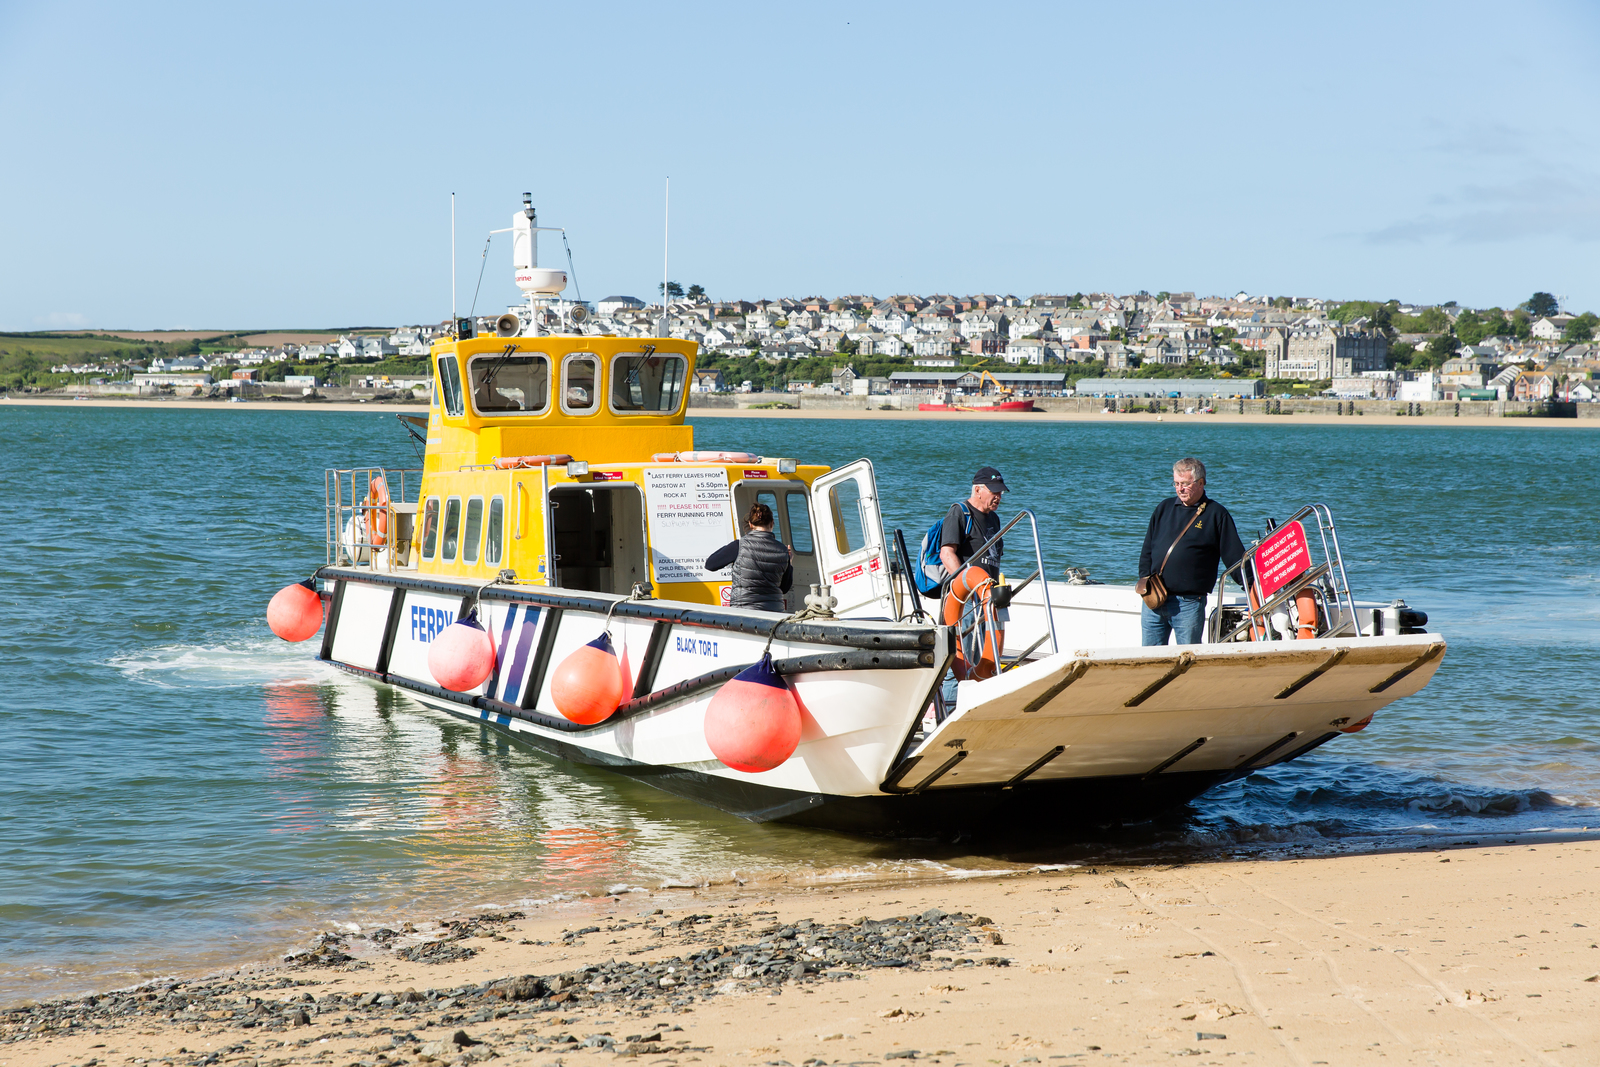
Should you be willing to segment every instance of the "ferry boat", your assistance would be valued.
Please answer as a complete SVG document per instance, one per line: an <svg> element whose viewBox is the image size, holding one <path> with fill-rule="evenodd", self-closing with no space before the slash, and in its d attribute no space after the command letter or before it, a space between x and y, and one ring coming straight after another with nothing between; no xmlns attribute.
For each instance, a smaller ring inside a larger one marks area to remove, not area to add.
<svg viewBox="0 0 1600 1067"><path fill-rule="evenodd" d="M1033 573L976 588L965 605L919 598L903 536L884 530L871 460L830 468L792 456L697 451L685 414L697 347L686 340L583 334L583 305L561 299L566 273L537 266L537 217L526 204L513 218L515 275L529 302L501 317L494 335L475 336L471 319L431 346L432 399L427 415L400 415L425 451L420 471L354 467L326 472L327 565L275 598L269 615L279 636L306 640L320 630L319 659L352 675L405 691L432 710L489 726L554 758L603 767L752 821L776 820L870 835L958 834L1014 818L1094 825L1146 819L1223 783L1297 758L1364 728L1384 705L1419 691L1439 667L1446 645L1403 602L1352 598L1328 509L1310 505L1249 551L1250 588L1240 566L1218 582L1204 644L1139 648L1139 599L1132 587L1047 579L1034 515L1017 511L1005 528ZM793 550L794 584L786 613L730 607L729 573L707 571L706 556L740 534L738 519L759 501L773 510L776 536ZM764 768L720 759L712 719L766 657L794 704L795 734ZM441 669L439 656L453 633L477 642L480 670ZM590 706L574 713L571 690L591 682Z"/></svg>

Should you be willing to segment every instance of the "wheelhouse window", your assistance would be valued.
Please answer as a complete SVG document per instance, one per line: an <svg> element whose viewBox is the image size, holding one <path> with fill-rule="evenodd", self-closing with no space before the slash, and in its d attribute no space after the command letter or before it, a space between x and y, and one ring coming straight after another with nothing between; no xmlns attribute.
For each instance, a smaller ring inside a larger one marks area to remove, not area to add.
<svg viewBox="0 0 1600 1067"><path fill-rule="evenodd" d="M599 365L597 357L591 354L573 354L565 357L562 366L561 408L565 413L579 415L588 414L598 410L600 399L598 394L599 376Z"/></svg>
<svg viewBox="0 0 1600 1067"><path fill-rule="evenodd" d="M544 354L512 352L474 356L467 364L474 410L480 415L503 416L542 413L548 408L550 388L550 361Z"/></svg>
<svg viewBox="0 0 1600 1067"><path fill-rule="evenodd" d="M471 497L467 504L465 528L462 540L462 560L466 563L475 563L478 558L482 527L484 500L480 497Z"/></svg>
<svg viewBox="0 0 1600 1067"><path fill-rule="evenodd" d="M461 498L452 497L447 500L445 511L442 558L448 562L456 559L459 541L461 510Z"/></svg>
<svg viewBox="0 0 1600 1067"><path fill-rule="evenodd" d="M641 353L617 355L611 363L610 405L613 411L623 414L654 414L677 411L682 397L689 362L684 356L672 354L659 354L648 351Z"/></svg>
<svg viewBox="0 0 1600 1067"><path fill-rule="evenodd" d="M440 499L436 497L429 497L424 507L422 530L422 557L429 560L433 559L437 551L439 510Z"/></svg>
<svg viewBox="0 0 1600 1067"><path fill-rule="evenodd" d="M455 356L446 354L440 357L438 361L439 380L443 403L446 413L451 416L459 416L463 414L463 402L459 366Z"/></svg>
<svg viewBox="0 0 1600 1067"><path fill-rule="evenodd" d="M484 562L489 565L497 565L501 562L503 550L505 498L501 496L495 496L490 503L484 557Z"/></svg>

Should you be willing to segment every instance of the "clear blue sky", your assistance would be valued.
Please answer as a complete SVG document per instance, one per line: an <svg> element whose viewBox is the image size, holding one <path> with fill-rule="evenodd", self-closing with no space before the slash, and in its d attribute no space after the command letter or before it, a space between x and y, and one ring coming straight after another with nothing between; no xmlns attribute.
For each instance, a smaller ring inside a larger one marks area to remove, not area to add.
<svg viewBox="0 0 1600 1067"><path fill-rule="evenodd" d="M487 229L503 226L531 189L543 223L569 228L583 297L654 296L661 275L663 179L672 177L672 277L722 298L844 293L1198 290L1514 305L1537 289L1564 295L1570 310L1600 309L1600 66L1600 7L1592 3L871 4L126 4L0 0L0 329L314 327L440 320L449 313L449 193L458 193L458 260L465 311ZM504 236L491 249L479 312L515 299ZM541 261L558 265L560 241L544 241Z"/></svg>

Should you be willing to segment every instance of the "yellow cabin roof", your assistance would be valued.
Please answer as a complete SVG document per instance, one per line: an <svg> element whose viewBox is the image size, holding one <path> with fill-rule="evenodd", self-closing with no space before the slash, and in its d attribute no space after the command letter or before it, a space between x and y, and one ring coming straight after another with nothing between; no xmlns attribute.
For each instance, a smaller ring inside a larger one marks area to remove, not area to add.
<svg viewBox="0 0 1600 1067"><path fill-rule="evenodd" d="M613 463L647 461L653 453L693 449L693 429L683 423L697 349L693 342L669 338L635 338L552 335L506 338L492 336L435 342L430 353L435 388L428 422L425 473L450 471L519 456L566 454L576 459Z"/></svg>

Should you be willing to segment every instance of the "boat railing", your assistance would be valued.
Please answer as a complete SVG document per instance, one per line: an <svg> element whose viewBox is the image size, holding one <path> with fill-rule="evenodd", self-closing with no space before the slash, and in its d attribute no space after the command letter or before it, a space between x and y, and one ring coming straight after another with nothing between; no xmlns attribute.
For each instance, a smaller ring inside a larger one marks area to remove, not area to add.
<svg viewBox="0 0 1600 1067"><path fill-rule="evenodd" d="M1246 550L1238 562L1222 571L1216 589L1217 608L1207 621L1207 640L1212 643L1242 640L1287 640L1306 622L1287 619L1289 607L1309 596L1317 610L1316 636L1321 638L1360 633L1333 517L1325 504L1309 504L1298 510L1282 525L1274 525ZM1229 580L1244 591L1245 604L1225 608ZM1315 523L1316 537L1306 536L1306 519ZM1271 593L1263 598L1260 591L1270 585ZM1298 525L1299 535L1290 531Z"/></svg>
<svg viewBox="0 0 1600 1067"><path fill-rule="evenodd" d="M1010 596L1013 600L1017 593L1043 574L1044 566L1036 518L1030 510L1022 509L994 535L973 552L970 558L980 558L1009 531L1025 518L1029 520L1033 541L1036 569L1019 583L1010 587ZM1041 589L1047 634L1034 643L1020 659L1036 650L1047 636L1051 644L1052 654L1059 652L1060 648L1049 597L1049 582L1041 582Z"/></svg>
<svg viewBox="0 0 1600 1067"><path fill-rule="evenodd" d="M326 562L331 565L369 566L379 570L391 571L414 568L414 535L422 471L418 469L370 467L325 470L325 510Z"/></svg>

